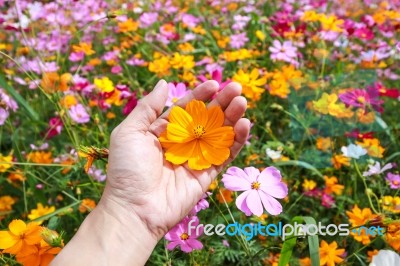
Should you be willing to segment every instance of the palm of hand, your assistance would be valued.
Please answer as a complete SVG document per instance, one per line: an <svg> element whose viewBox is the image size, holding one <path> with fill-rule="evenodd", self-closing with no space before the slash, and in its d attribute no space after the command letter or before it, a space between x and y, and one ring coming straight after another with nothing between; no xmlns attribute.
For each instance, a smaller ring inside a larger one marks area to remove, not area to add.
<svg viewBox="0 0 400 266"><path fill-rule="evenodd" d="M183 218L194 206L205 192L212 181L222 169L228 163L235 157L247 139L249 128L249 123L247 119L240 119L246 107L246 103L243 97L240 97L240 86L236 83L232 83L214 100L210 104L219 104L225 112L226 124L234 127L236 136L234 145L231 150L231 158L221 166L214 166L206 170L198 171L189 169L186 165L176 166L166 161L158 137L166 128L168 111L159 117L166 101L167 93L166 83L161 81L153 92L146 96L134 111L112 132L110 150L108 176L105 195L110 199L119 203L122 207L134 212L157 238L162 237L166 232ZM209 81L199 86L191 93L176 104L184 107L190 99L208 100L218 88L217 82Z"/></svg>

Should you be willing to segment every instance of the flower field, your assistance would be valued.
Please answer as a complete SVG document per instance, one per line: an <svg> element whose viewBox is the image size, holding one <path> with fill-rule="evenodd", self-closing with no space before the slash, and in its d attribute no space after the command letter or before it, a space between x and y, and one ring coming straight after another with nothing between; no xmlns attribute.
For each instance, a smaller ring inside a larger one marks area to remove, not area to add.
<svg viewBox="0 0 400 266"><path fill-rule="evenodd" d="M244 147L238 155L217 177L193 209L160 240L148 261L148 265L369 265L380 250L400 251L400 86L400 1L355 0L247 1L242 0L188 1L163 0L135 1L106 0L0 1L0 179L0 265L48 265L74 235L85 218L97 206L106 185L110 134L154 87L161 78L168 82L168 97L164 110L171 108L168 127L158 138L166 161L174 165L187 164L194 172L222 165L229 157L235 138L233 127L226 125L226 117L220 107L195 100L180 108L175 104L205 81L214 80L219 87L212 100L235 82L241 85L247 104L245 115L251 122L250 134ZM236 226L231 233L217 234L219 224ZM207 225L192 234L189 227ZM340 225L347 228L347 233L340 234ZM297 225L304 225L300 230L287 227ZM306 231L314 226L318 231Z"/></svg>

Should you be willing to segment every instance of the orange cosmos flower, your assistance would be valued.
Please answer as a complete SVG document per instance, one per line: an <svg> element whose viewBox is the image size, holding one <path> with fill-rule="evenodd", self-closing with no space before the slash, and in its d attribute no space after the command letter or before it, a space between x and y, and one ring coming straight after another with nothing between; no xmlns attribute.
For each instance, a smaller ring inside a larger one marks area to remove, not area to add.
<svg viewBox="0 0 400 266"><path fill-rule="evenodd" d="M319 247L320 253L320 265L323 266L323 265L332 266L336 265L336 263L341 263L343 260L342 256L344 255L345 251L345 249L337 249L338 247L336 240L329 244L324 240L322 240L320 244L320 249Z"/></svg>
<svg viewBox="0 0 400 266"><path fill-rule="evenodd" d="M223 126L224 120L224 114L219 106L207 108L204 102L193 100L184 109L175 105L172 109L168 117L169 121L166 131L162 133L159 139L163 148L165 149L165 154L166 160L174 164L179 165L188 162L189 169L200 170L208 168L212 165L220 165L228 159L230 154L230 148L233 144L234 140L234 132L232 127L228 126Z"/></svg>
<svg viewBox="0 0 400 266"><path fill-rule="evenodd" d="M9 231L0 231L0 249L4 249L2 253L19 254L29 254L35 252L35 245L41 242L41 238L40 234L41 228L37 223L32 222L27 225L21 220L13 220L9 225Z"/></svg>

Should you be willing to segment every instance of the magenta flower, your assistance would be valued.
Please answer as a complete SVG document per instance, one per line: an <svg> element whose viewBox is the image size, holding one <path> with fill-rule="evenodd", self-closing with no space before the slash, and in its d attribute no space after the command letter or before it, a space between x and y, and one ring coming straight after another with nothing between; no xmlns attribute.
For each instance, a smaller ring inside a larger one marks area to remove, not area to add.
<svg viewBox="0 0 400 266"><path fill-rule="evenodd" d="M365 109L368 105L372 106L375 110L379 112L383 112L383 107L381 106L383 102L382 100L379 100L379 91L376 91L371 89L367 90L359 89L352 89L348 91L340 94L339 96L340 100L348 106L349 106L357 107Z"/></svg>
<svg viewBox="0 0 400 266"><path fill-rule="evenodd" d="M356 30L355 29L354 35L359 38L362 39L369 40L367 41L374 39L374 34L370 29L366 28L361 28Z"/></svg>
<svg viewBox="0 0 400 266"><path fill-rule="evenodd" d="M190 91L186 89L186 85L183 83L177 83L176 85L173 83L168 83L169 93L166 105L168 107L172 106L175 102L187 95Z"/></svg>
<svg viewBox="0 0 400 266"><path fill-rule="evenodd" d="M187 216L179 223L172 228L165 236L166 240L170 241L167 246L167 250L171 250L180 245L181 250L186 253L192 252L194 250L201 250L203 247L202 243L197 239L203 232L203 227L199 228L198 233L195 229L199 223L199 220L197 216L188 217ZM189 227L189 222L191 225L191 233L188 229Z"/></svg>
<svg viewBox="0 0 400 266"><path fill-rule="evenodd" d="M331 208L335 203L335 201L333 197L334 196L328 195L330 194L323 193L322 197L321 198L321 205L327 208Z"/></svg>
<svg viewBox="0 0 400 266"><path fill-rule="evenodd" d="M263 215L263 207L272 215L279 215L282 211L282 206L275 198L281 199L286 197L288 193L287 185L281 181L281 175L279 170L274 167L268 167L261 172L254 167L247 167L243 170L237 167L230 167L223 176L222 181L227 189L234 191L245 191L237 197L236 202L237 207L248 216L252 214L259 216Z"/></svg>
<svg viewBox="0 0 400 266"><path fill-rule="evenodd" d="M50 139L60 134L63 128L63 123L60 117L54 117L49 120L49 124L45 134L46 138L46 139Z"/></svg>
<svg viewBox="0 0 400 266"><path fill-rule="evenodd" d="M90 116L87 112L83 105L79 104L72 106L71 107L68 112L72 120L77 123L86 123L90 121Z"/></svg>
<svg viewBox="0 0 400 266"><path fill-rule="evenodd" d="M206 192L202 197L192 209L189 213L191 215L195 215L200 211L209 208L209 202L205 199L211 194L210 192Z"/></svg>
<svg viewBox="0 0 400 266"><path fill-rule="evenodd" d="M218 94L220 92L225 88L225 86L231 82L231 80L222 81L222 70L220 69L216 69L210 73L211 77L211 80L214 80L218 82L219 84L219 89L212 97L213 100ZM204 82L208 80L210 80L203 75L201 75L197 77L199 81Z"/></svg>
<svg viewBox="0 0 400 266"><path fill-rule="evenodd" d="M274 60L278 60L285 61L291 63L295 62L295 58L297 57L297 47L293 46L292 42L290 41L284 41L282 45L278 40L274 40L273 42L273 46L269 47L269 51L271 52L271 59Z"/></svg>
<svg viewBox="0 0 400 266"><path fill-rule="evenodd" d="M390 188L393 189L400 189L400 175L398 174L396 174L388 173L386 177L386 181L388 181L390 185Z"/></svg>

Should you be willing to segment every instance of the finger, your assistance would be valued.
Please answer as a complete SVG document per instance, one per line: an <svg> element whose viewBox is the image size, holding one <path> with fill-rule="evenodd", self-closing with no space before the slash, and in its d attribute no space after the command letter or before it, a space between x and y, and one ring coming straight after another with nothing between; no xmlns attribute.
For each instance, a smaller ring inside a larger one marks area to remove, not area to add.
<svg viewBox="0 0 400 266"><path fill-rule="evenodd" d="M159 137L161 133L165 131L166 126L168 122L167 119L170 111L173 106L185 107L187 103L194 99L202 101L206 101L212 97L216 92L219 87L218 81L210 80L203 83L198 86L186 96L179 100L170 108L161 115L150 127L150 131L155 135Z"/></svg>
<svg viewBox="0 0 400 266"><path fill-rule="evenodd" d="M228 107L230 103L236 96L240 96L241 94L242 88L241 84L240 84L236 82L231 82L218 94L216 98L209 103L208 107L217 106L219 105L222 109L223 110L224 110Z"/></svg>
<svg viewBox="0 0 400 266"><path fill-rule="evenodd" d="M219 83L213 80L208 80L198 86L188 94L184 97L177 101L173 106L163 113L160 117L162 119L166 119L172 107L175 106L185 107L187 103L194 99L202 101L206 101L208 100L218 91L219 87Z"/></svg>
<svg viewBox="0 0 400 266"><path fill-rule="evenodd" d="M122 128L134 131L140 131L144 132L148 131L150 126L157 118L161 113L164 107L168 97L168 88L166 80L160 80L152 91L146 96L140 100L138 104L135 108L121 124L121 128Z"/></svg>
<svg viewBox="0 0 400 266"><path fill-rule="evenodd" d="M236 124L236 123L243 115L246 110L247 106L247 102L245 98L241 96L236 96L229 104L224 113L225 115L225 120L224 125L228 126L232 126Z"/></svg>

